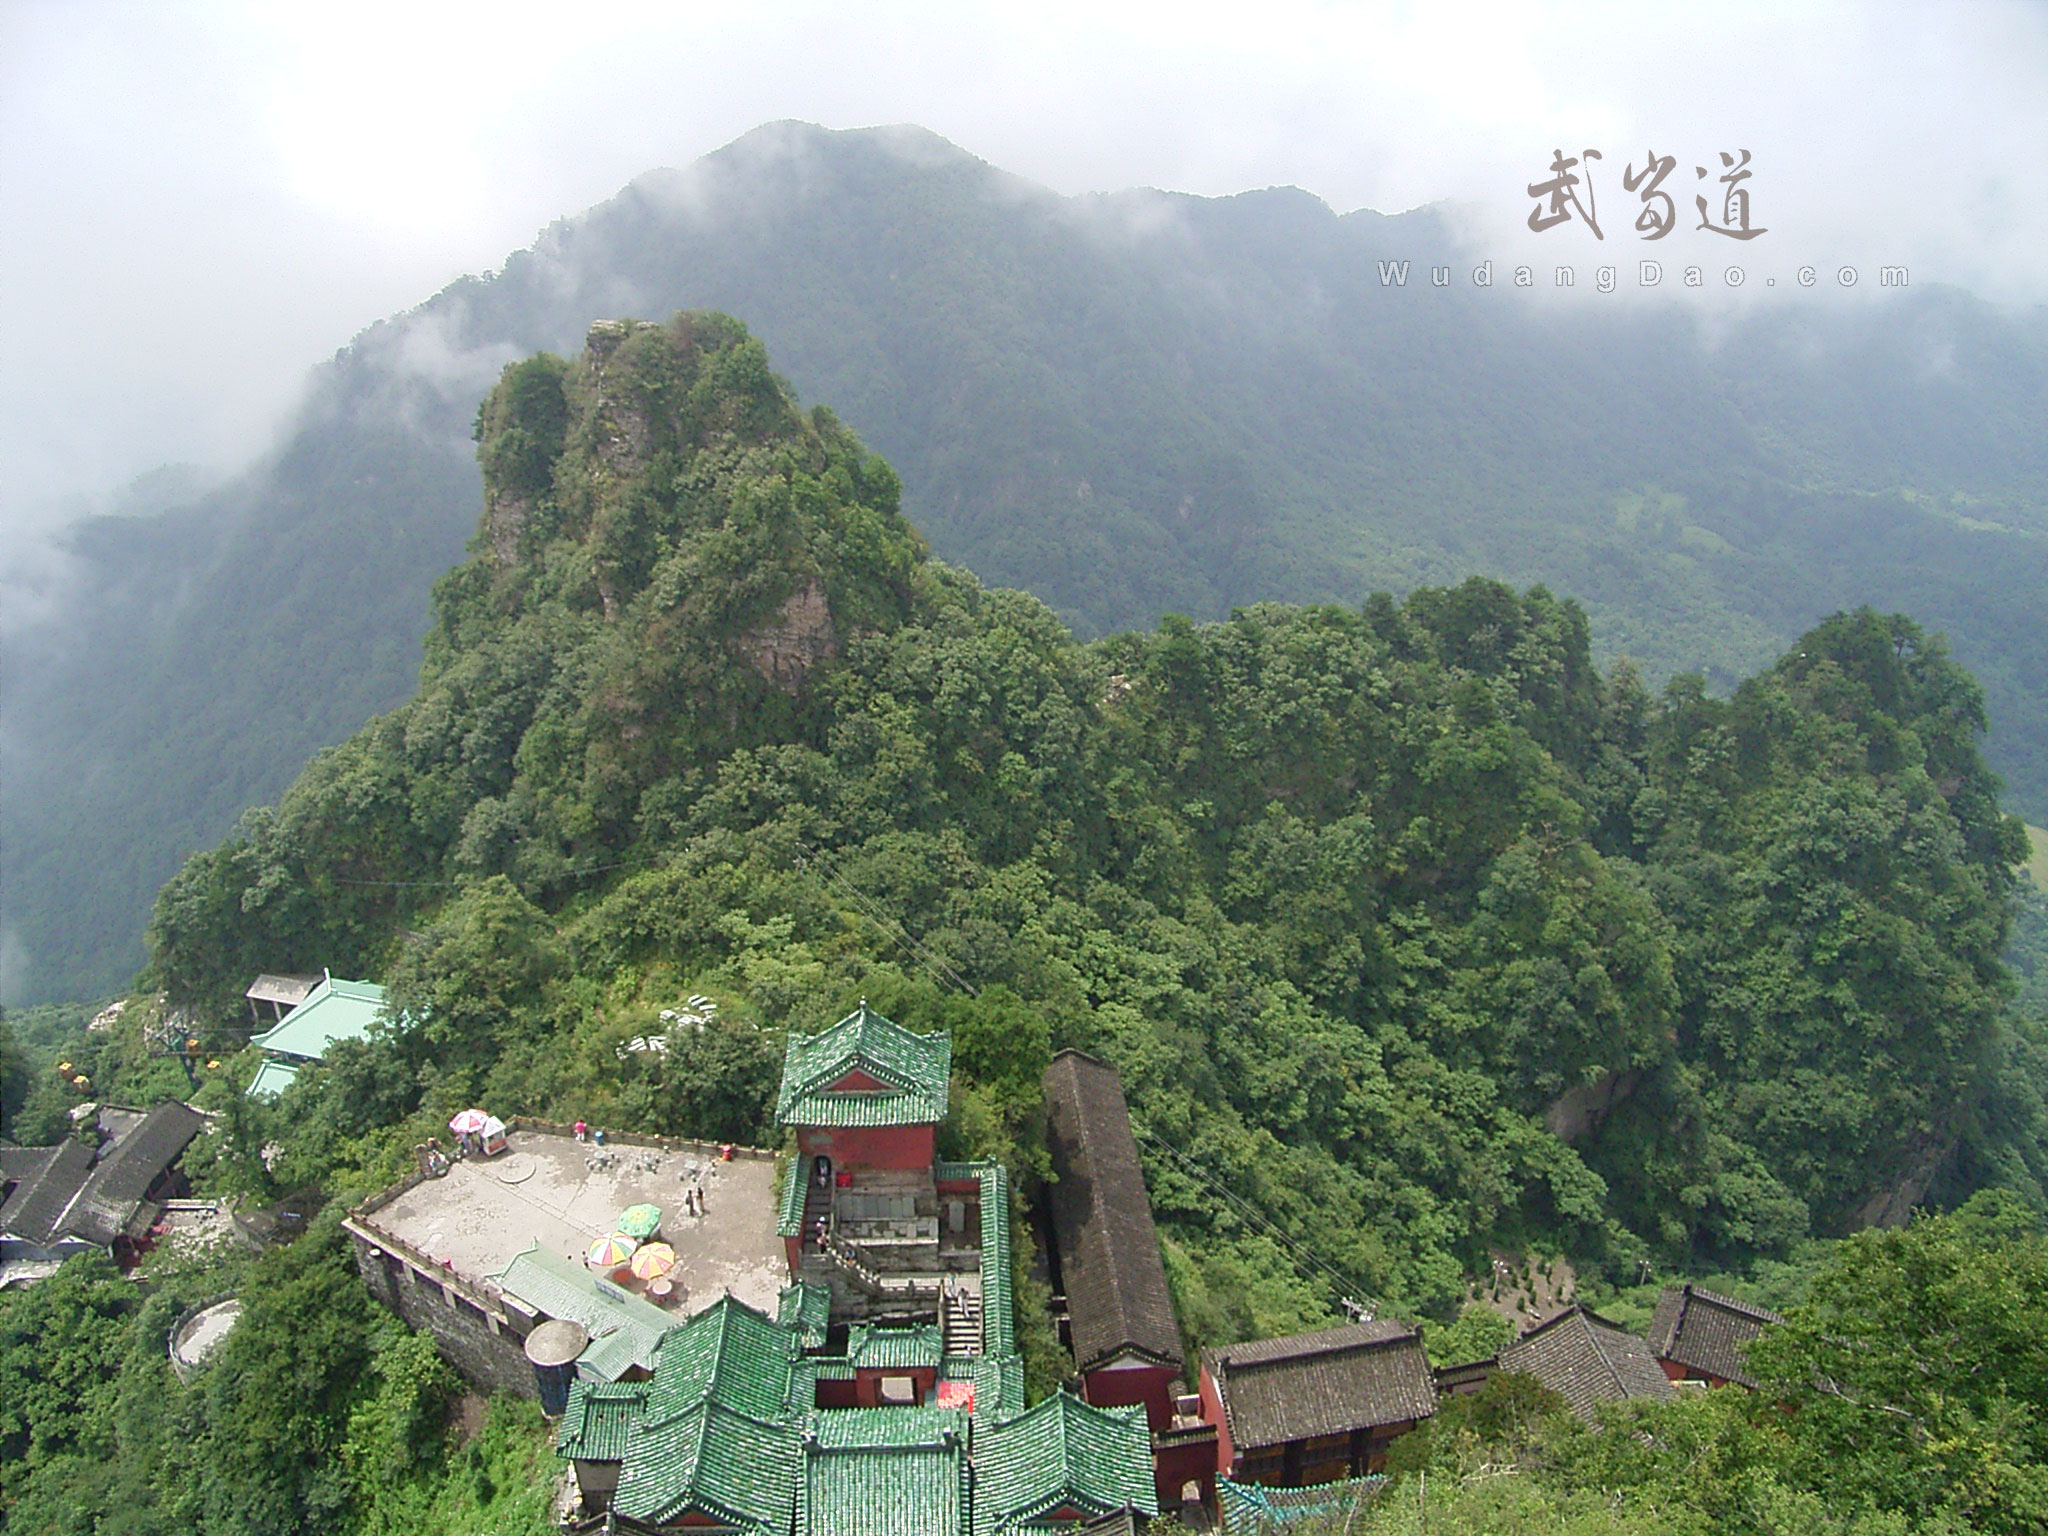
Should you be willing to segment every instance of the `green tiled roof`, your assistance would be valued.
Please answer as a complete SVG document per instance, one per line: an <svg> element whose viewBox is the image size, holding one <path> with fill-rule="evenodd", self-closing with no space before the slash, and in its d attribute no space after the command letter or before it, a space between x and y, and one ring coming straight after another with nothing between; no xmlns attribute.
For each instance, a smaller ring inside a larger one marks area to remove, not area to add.
<svg viewBox="0 0 2048 1536"><path fill-rule="evenodd" d="M328 978L322 982L275 1027L249 1041L268 1052L305 1059L322 1060L329 1045L337 1039L361 1039L386 1007L386 991L375 983Z"/></svg>
<svg viewBox="0 0 2048 1536"><path fill-rule="evenodd" d="M974 1412L986 1420L1022 1412L1025 1398L1022 1356L1010 1354L998 1357L987 1355L968 1356L948 1355L941 1361L938 1377L939 1381L964 1381L973 1383L975 1396Z"/></svg>
<svg viewBox="0 0 2048 1536"><path fill-rule="evenodd" d="M669 1333L657 1350L645 1421L652 1428L708 1399L734 1411L762 1419L775 1419L788 1411L795 1340L792 1332L728 1294Z"/></svg>
<svg viewBox="0 0 2048 1536"><path fill-rule="evenodd" d="M864 1001L854 1013L818 1035L789 1037L777 1109L777 1124L826 1127L868 1127L935 1124L945 1117L951 1056L950 1036L944 1032L916 1035L869 1009ZM884 1085L881 1089L855 1092L831 1092L832 1084L857 1071Z"/></svg>
<svg viewBox="0 0 2048 1536"><path fill-rule="evenodd" d="M563 1459L622 1461L629 1433L643 1411L649 1389L646 1382L595 1384L578 1377L571 1385L567 1405L557 1432L556 1454Z"/></svg>
<svg viewBox="0 0 2048 1536"><path fill-rule="evenodd" d="M938 1445L953 1437L965 1444L971 1437L971 1421L965 1413L930 1407L886 1407L824 1410L811 1413L805 1421L805 1438L832 1449L863 1448L891 1445Z"/></svg>
<svg viewBox="0 0 2048 1536"><path fill-rule="evenodd" d="M271 1099L279 1095L295 1081L298 1075L298 1068L294 1065L272 1058L263 1061L246 1091L248 1098Z"/></svg>
<svg viewBox="0 0 2048 1536"><path fill-rule="evenodd" d="M795 1507L797 1536L954 1536L968 1536L970 1493L965 1416L931 1409L832 1410L812 1415L805 1439Z"/></svg>
<svg viewBox="0 0 2048 1536"><path fill-rule="evenodd" d="M829 1286L811 1281L800 1281L782 1288L778 1298L777 1323L795 1332L800 1348L817 1349L824 1347L828 1330L831 1295Z"/></svg>
<svg viewBox="0 0 2048 1536"><path fill-rule="evenodd" d="M806 1158L791 1155L778 1210L778 1235L787 1238L799 1235L806 1200L805 1169Z"/></svg>
<svg viewBox="0 0 2048 1536"><path fill-rule="evenodd" d="M1157 1513L1149 1429L1143 1407L1095 1408L1062 1390L1019 1416L979 1430L975 1445L976 1480L973 1519L975 1536L1007 1536L1066 1504L1092 1517L1129 1507L1148 1517Z"/></svg>
<svg viewBox="0 0 2048 1536"><path fill-rule="evenodd" d="M677 1523L693 1511L746 1536L782 1536L789 1530L800 1455L798 1430L790 1422L765 1420L731 1410L708 1398L656 1425L643 1419L628 1438L613 1506L620 1516L654 1525Z"/></svg>
<svg viewBox="0 0 2048 1536"><path fill-rule="evenodd" d="M662 1337L677 1326L675 1319L657 1307L590 1274L586 1269L549 1251L536 1242L492 1277L503 1292L548 1318L571 1320L583 1326L592 1339L577 1363L589 1373L613 1382L631 1367L651 1368Z"/></svg>
<svg viewBox="0 0 2048 1536"><path fill-rule="evenodd" d="M894 1370L937 1369L942 1353L941 1329L936 1325L896 1327L855 1323L848 1332L847 1358L856 1370Z"/></svg>
<svg viewBox="0 0 2048 1536"><path fill-rule="evenodd" d="M981 1189L980 1214L984 1353L1000 1357L1016 1352L1012 1279L1009 1184L1006 1171L999 1163L989 1162L980 1166Z"/></svg>
<svg viewBox="0 0 2048 1536"><path fill-rule="evenodd" d="M1255 1484L1241 1484L1220 1476L1217 1480L1218 1503L1227 1523L1234 1528L1241 1524L1260 1531L1275 1530L1296 1522L1341 1514L1354 1515L1380 1495L1388 1480L1379 1474L1303 1488L1269 1488Z"/></svg>

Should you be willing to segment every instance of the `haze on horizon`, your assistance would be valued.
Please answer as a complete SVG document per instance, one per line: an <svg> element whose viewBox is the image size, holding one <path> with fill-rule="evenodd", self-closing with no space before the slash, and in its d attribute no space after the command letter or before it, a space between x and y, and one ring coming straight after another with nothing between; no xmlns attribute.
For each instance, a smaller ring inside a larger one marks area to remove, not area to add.
<svg viewBox="0 0 2048 1536"><path fill-rule="evenodd" d="M1528 243L1524 184L1543 178L1553 148L1604 152L1607 242L1543 236L1542 260L1724 259L1709 236L1639 247L1613 181L1650 146L1680 161L1672 186L1690 225L1691 163L1737 145L1754 151L1756 210L1778 260L1910 264L1916 286L1948 282L2004 304L2048 302L2048 7L2006 0L1938 8L1903 3L1641 7L1612 3L1444 7L1278 2L1246 22L1235 7L1060 3L1039 8L791 5L764 16L701 5L357 4L344 15L216 1L186 6L17 0L0 19L0 568L49 529L166 462L232 468L260 450L293 404L309 369L366 326L531 243L537 232L660 165L685 165L764 122L795 117L833 127L915 122L998 166L1067 193L1145 185L1205 195L1297 184L1341 211L1465 203L1478 240Z"/></svg>

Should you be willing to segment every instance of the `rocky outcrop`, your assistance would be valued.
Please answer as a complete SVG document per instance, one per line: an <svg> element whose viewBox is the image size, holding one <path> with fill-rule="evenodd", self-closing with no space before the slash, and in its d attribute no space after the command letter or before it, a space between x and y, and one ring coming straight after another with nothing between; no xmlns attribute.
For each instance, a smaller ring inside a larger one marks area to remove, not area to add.
<svg viewBox="0 0 2048 1536"><path fill-rule="evenodd" d="M611 365L621 345L636 332L661 329L645 321L601 320L590 326L586 340L589 375L594 392L593 412L597 429L593 446L600 468L618 482L633 478L645 468L653 433L650 402L639 390L620 388Z"/></svg>
<svg viewBox="0 0 2048 1536"><path fill-rule="evenodd" d="M733 642L736 650L764 679L791 695L799 694L813 669L837 656L837 637L822 584L814 577L783 601L771 622L744 633Z"/></svg>
<svg viewBox="0 0 2048 1536"><path fill-rule="evenodd" d="M1634 1094L1642 1079L1641 1071L1632 1069L1619 1074L1607 1074L1591 1084L1579 1084L1565 1091L1547 1106L1544 1117L1546 1127L1567 1144L1574 1144L1597 1131L1612 1112Z"/></svg>
<svg viewBox="0 0 2048 1536"><path fill-rule="evenodd" d="M532 503L527 497L487 486L483 525L484 538L490 561L500 569L511 568L518 560L521 536L532 514Z"/></svg>
<svg viewBox="0 0 2048 1536"><path fill-rule="evenodd" d="M1856 1210L1853 1226L1858 1229L1870 1227L1893 1228L1904 1226L1924 1200L1937 1175L1956 1149L1958 1143L1952 1139L1944 1143L1924 1144L1908 1156L1900 1173L1889 1185L1872 1193Z"/></svg>

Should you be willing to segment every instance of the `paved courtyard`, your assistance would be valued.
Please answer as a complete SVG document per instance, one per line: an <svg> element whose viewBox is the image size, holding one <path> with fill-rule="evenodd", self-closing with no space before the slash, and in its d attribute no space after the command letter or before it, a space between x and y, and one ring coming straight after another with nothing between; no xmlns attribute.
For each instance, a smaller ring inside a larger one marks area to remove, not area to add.
<svg viewBox="0 0 2048 1536"><path fill-rule="evenodd" d="M613 1144L601 1149L561 1135L515 1130L506 1151L493 1158L458 1161L444 1178L425 1180L363 1220L469 1279L480 1279L502 1269L536 1239L548 1250L581 1262L590 1243L613 1230L620 1211L634 1203L653 1203L665 1212L659 1236L677 1251L678 1313L695 1312L729 1290L740 1299L772 1314L788 1269L778 1232L774 1160L741 1155L727 1164L709 1151L681 1152ZM694 1182L704 1191L704 1215L684 1214L685 1194Z"/></svg>

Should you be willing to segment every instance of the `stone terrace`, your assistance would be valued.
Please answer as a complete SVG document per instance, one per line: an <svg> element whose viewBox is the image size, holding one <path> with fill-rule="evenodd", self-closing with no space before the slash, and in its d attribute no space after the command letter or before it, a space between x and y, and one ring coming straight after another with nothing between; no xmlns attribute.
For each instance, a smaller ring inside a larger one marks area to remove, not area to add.
<svg viewBox="0 0 2048 1536"><path fill-rule="evenodd" d="M520 1128L511 1132L509 1149L492 1158L458 1161L444 1178L424 1180L356 1219L362 1227L384 1233L473 1283L502 1269L533 1242L580 1263L589 1244L612 1230L618 1214L631 1203L652 1202L665 1212L660 1236L677 1250L678 1314L697 1312L727 1292L773 1316L788 1267L776 1223L777 1189L773 1157L744 1149L730 1162L719 1162L714 1146L675 1150L614 1142L601 1149L560 1134ZM706 1214L684 1215L684 1196L694 1177L701 1177Z"/></svg>

